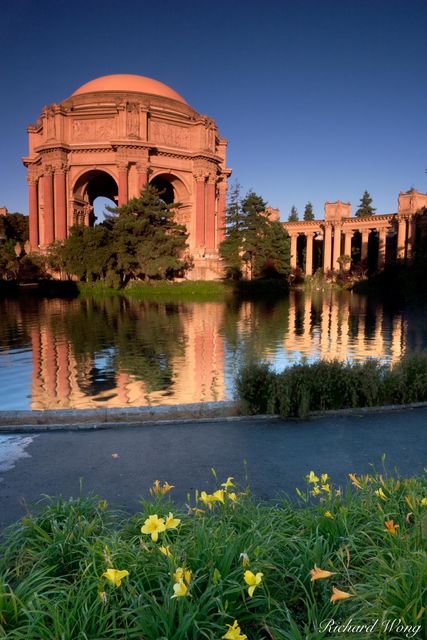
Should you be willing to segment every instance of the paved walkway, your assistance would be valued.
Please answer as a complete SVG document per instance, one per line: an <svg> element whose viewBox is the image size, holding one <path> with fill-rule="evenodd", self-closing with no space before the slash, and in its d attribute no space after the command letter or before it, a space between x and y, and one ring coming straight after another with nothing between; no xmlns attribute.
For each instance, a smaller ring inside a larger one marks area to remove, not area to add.
<svg viewBox="0 0 427 640"><path fill-rule="evenodd" d="M371 463L382 469L381 456L386 453L386 470L392 473L395 468L404 476L420 474L427 465L427 408L366 416L328 417L298 422L285 422L273 420L222 422L131 427L103 431L57 432L18 436L0 435L0 528L24 515L22 503L33 504L42 494L70 496L78 496L80 477L85 492L93 491L113 504L121 505L132 511L137 511L139 496L148 496L148 488L155 479L165 480L177 486L172 495L178 503L185 504L187 494L196 488L210 490L214 486L211 471L213 466L222 482L229 474L245 485L245 468L253 494L261 498L271 498L283 491L295 496L295 486L304 487L304 475L312 469L318 472L328 472L336 483L345 483L348 472L364 473L372 470Z"/></svg>

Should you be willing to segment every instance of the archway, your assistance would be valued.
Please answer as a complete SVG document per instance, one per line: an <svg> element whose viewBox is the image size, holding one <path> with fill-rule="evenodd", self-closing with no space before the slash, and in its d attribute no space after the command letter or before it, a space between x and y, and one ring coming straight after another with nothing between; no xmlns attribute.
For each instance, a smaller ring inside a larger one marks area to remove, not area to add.
<svg viewBox="0 0 427 640"><path fill-rule="evenodd" d="M163 176L159 175L154 178L150 183L152 187L156 188L159 193L161 198L167 205L172 204L175 200L175 192L172 184L170 180Z"/></svg>
<svg viewBox="0 0 427 640"><path fill-rule="evenodd" d="M73 191L73 224L84 224L88 226L92 226L96 223L101 223L104 217L105 206L117 206L118 198L118 186L114 178L108 172L98 169L94 169L84 173L76 180Z"/></svg>

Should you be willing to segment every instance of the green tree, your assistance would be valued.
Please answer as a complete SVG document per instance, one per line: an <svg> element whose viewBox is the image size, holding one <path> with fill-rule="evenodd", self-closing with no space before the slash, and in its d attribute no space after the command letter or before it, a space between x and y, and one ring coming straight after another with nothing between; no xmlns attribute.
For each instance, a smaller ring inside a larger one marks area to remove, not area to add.
<svg viewBox="0 0 427 640"><path fill-rule="evenodd" d="M1 216L0 221L1 226L6 239L9 240L14 240L15 242L19 242L23 245L28 240L29 234L29 221L28 216L26 216L21 213L8 213L7 215Z"/></svg>
<svg viewBox="0 0 427 640"><path fill-rule="evenodd" d="M226 237L220 246L220 254L224 260L228 275L235 278L240 277L243 273L250 279L272 274L284 276L289 272L289 237L282 224L276 221L271 221L265 211L267 204L262 197L251 191L240 201L240 188L237 184L231 191L226 220Z"/></svg>
<svg viewBox="0 0 427 640"><path fill-rule="evenodd" d="M120 278L121 284L125 285L130 279L159 279L172 278L190 267L190 260L184 257L188 235L186 227L175 222L175 209L178 203L167 204L162 200L161 195L155 188L148 185L138 198L134 198L120 208L108 208L113 215L106 218L105 225L111 229L113 250L115 258L115 268Z"/></svg>
<svg viewBox="0 0 427 640"><path fill-rule="evenodd" d="M376 209L371 206L373 201L368 191L365 190L361 198L360 204L355 214L356 217L364 217L372 215L375 213Z"/></svg>
<svg viewBox="0 0 427 640"><path fill-rule="evenodd" d="M295 222L299 220L299 215L296 207L294 206L292 206L291 211L288 217L288 221L291 222Z"/></svg>
<svg viewBox="0 0 427 640"><path fill-rule="evenodd" d="M308 202L305 207L304 211L303 218L306 221L311 221L315 219L314 216L312 203Z"/></svg>
<svg viewBox="0 0 427 640"><path fill-rule="evenodd" d="M241 245L242 216L240 194L241 188L240 184L236 181L231 188L228 195L228 205L226 210L225 229L225 238L219 248L220 255L224 261L226 268L227 277L233 279L237 279L241 277L241 257L240 255Z"/></svg>

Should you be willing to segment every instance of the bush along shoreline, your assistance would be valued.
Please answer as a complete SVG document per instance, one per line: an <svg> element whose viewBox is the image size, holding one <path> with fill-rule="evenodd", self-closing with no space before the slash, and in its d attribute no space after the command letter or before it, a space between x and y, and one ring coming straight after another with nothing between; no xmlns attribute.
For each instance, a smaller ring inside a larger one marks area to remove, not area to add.
<svg viewBox="0 0 427 640"><path fill-rule="evenodd" d="M250 414L270 414L279 415L285 418L304 417L313 412L319 411L369 407L427 401L427 353L423 352L406 356L392 366L385 365L374 359L369 359L362 363L321 360L313 363L302 363L294 365L278 373L273 371L267 363L246 364L240 371L236 379L236 390L245 410Z"/></svg>
<svg viewBox="0 0 427 640"><path fill-rule="evenodd" d="M358 636L362 638L422 638L426 622L427 557L423 532L427 510L427 478L394 479L378 473L362 476L349 472L349 486L337 487L326 472L310 470L301 486L296 488L296 501L283 497L274 504L254 501L247 488L242 491L230 476L223 483L214 476L211 492L201 491L189 496L185 511L177 511L169 496L174 486L156 480L150 491L152 499L142 500L140 512L130 517L111 510L106 501L91 497L72 499L45 499L44 505L5 531L0 547L0 638L16 640L61 638L65 640L111 638L133 640L295 640Z"/></svg>

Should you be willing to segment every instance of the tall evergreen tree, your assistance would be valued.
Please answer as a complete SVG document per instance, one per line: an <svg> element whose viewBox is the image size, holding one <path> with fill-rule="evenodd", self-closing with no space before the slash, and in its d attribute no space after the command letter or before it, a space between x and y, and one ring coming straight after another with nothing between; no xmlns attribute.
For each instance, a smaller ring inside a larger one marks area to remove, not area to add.
<svg viewBox="0 0 427 640"><path fill-rule="evenodd" d="M356 217L364 217L372 215L375 213L376 209L371 206L373 201L368 191L365 190L361 198L360 204L355 214Z"/></svg>
<svg viewBox="0 0 427 640"><path fill-rule="evenodd" d="M299 220L299 217L297 209L295 206L292 206L291 211L289 215L288 220L290 222L295 222Z"/></svg>
<svg viewBox="0 0 427 640"><path fill-rule="evenodd" d="M226 214L225 238L220 245L219 250L220 254L226 265L226 271L228 276L232 279L238 279L241 275L241 259L240 255L241 245L241 238L242 216L240 195L241 187L239 183L235 181L230 190L228 196L228 204Z"/></svg>
<svg viewBox="0 0 427 640"><path fill-rule="evenodd" d="M305 207L303 217L304 221L311 221L315 219L314 216L313 207L311 202L308 202Z"/></svg>

